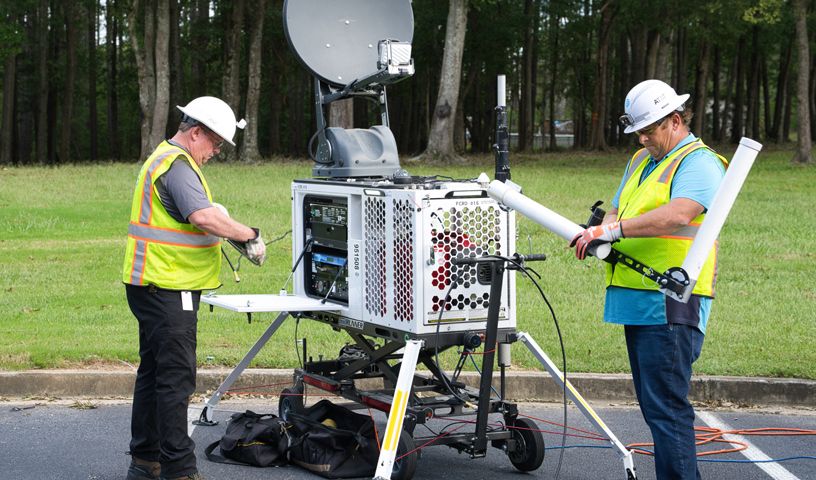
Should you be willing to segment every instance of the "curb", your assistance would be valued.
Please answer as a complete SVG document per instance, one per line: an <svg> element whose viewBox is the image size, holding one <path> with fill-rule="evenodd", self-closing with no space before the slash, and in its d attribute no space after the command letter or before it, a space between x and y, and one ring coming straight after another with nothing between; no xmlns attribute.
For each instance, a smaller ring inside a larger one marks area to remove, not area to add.
<svg viewBox="0 0 816 480"><path fill-rule="evenodd" d="M136 370L95 371L91 370L30 370L28 371L0 372L0 396L21 398L38 396L51 397L131 397ZM689 399L698 402L747 406L816 407L816 380L749 377L709 376L693 376ZM623 402L636 402L631 376L624 374L596 374L576 373L567 375L569 380L583 397L590 401ZM561 401L562 391L546 373L529 371L511 371L506 374L506 396L513 401L554 402ZM233 387L237 389L262 386L256 393L273 395L292 382L292 370L276 369L246 369ZM215 390L229 373L230 369L203 369L198 371L196 393L203 394ZM464 372L459 379L471 386L478 386L479 376L474 372Z"/></svg>

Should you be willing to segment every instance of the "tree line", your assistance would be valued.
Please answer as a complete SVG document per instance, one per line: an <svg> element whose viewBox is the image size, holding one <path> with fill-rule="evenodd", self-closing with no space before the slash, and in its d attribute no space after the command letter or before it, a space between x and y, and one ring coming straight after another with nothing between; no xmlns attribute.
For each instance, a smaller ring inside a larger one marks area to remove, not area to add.
<svg viewBox="0 0 816 480"><path fill-rule="evenodd" d="M563 148L598 149L633 146L636 140L618 124L627 90L643 79L659 78L673 85L679 93L691 93L694 113L692 131L710 143L736 143L743 135L765 142L797 142L799 149L794 161L811 162L810 143L816 132L816 62L809 14L814 0L690 0L686 2L623 0L413 0L415 76L388 88L391 128L404 155L428 154L443 157L468 152L490 152L494 139L497 74L507 75L509 120L516 151L549 151ZM240 162L275 156L305 156L315 127L312 78L287 46L282 20L283 0L17 0L0 3L0 66L3 80L0 164L55 164L113 159L131 161L145 156L160 140L174 133L181 116L175 107L201 95L218 95L249 122L226 157ZM378 107L359 98L331 104L330 125L365 127L378 123Z"/></svg>

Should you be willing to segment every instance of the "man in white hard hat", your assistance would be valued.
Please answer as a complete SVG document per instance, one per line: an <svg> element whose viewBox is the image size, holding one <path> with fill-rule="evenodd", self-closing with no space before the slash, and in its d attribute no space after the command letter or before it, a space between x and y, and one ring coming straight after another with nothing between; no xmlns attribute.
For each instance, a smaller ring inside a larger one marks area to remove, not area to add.
<svg viewBox="0 0 816 480"><path fill-rule="evenodd" d="M123 275L129 307L139 323L139 345L140 363L135 383L131 423L130 464L126 480L185 479L202 479L197 469L193 442L187 434L187 407L196 385L196 346L197 314L201 291L219 287L221 237L244 244L248 256L255 263L262 263L265 256L265 245L258 231L230 218L223 207L214 203L212 195L200 168L219 152L224 141L234 146L233 138L237 127L243 128L245 121L236 122L232 108L216 97L198 97L179 109L184 114L177 133L170 139L162 142L144 163L139 174L133 196Z"/></svg>
<svg viewBox="0 0 816 480"><path fill-rule="evenodd" d="M588 228L576 236L571 243L579 259L585 258L588 248L603 243L617 242L615 248L660 272L681 265L724 175L728 163L689 131L691 112L685 105L690 95L678 95L672 87L659 80L647 80L633 87L625 98L625 113L620 119L627 133L636 133L643 148L637 151L628 163L609 212L600 225ZM684 304L671 299L659 292L656 284L624 265L607 264L604 321L624 325L627 348L636 392L642 413L651 430L655 446L656 477L661 480L700 479L697 467L693 408L688 399L692 364L700 355L712 302L716 277L716 246L710 253L689 302Z"/></svg>

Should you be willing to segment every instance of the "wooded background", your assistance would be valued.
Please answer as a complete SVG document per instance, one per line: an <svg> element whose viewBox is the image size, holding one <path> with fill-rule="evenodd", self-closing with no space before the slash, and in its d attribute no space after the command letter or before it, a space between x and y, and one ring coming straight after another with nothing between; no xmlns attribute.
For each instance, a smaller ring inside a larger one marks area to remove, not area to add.
<svg viewBox="0 0 816 480"><path fill-rule="evenodd" d="M413 46L416 75L388 89L391 126L403 155L489 152L493 142L496 75L507 74L509 117L516 151L557 150L557 133L572 134L569 146L583 150L633 146L637 139L623 133L617 122L627 90L643 79L658 78L671 83L679 93L691 93L695 113L691 130L710 143L736 142L743 135L765 142L797 141L799 148L793 161L811 162L811 138L816 132L816 79L808 23L813 0L689 0L682 2L662 0L413 0L415 23ZM180 117L175 107L203 94L221 97L250 122L226 157L247 162L274 156L304 156L315 127L311 76L289 51L282 28L282 0L3 0L0 4L0 64L3 76L0 163L50 165L109 159L135 161L176 130ZM332 112L336 121L364 128L376 123L375 105L358 99Z"/></svg>

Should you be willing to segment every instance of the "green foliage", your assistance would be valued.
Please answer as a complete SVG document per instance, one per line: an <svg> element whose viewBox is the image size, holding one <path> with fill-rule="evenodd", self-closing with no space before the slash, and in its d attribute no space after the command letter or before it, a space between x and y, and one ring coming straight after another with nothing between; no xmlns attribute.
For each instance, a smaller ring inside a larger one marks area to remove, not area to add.
<svg viewBox="0 0 816 480"><path fill-rule="evenodd" d="M780 22L782 16L782 12L785 0L758 0L758 3L746 9L742 17L744 21L753 24L774 24Z"/></svg>
<svg viewBox="0 0 816 480"><path fill-rule="evenodd" d="M138 362L136 323L126 304L121 278L127 219L138 164L101 164L52 168L7 168L0 170L0 330L0 369L69 367ZM796 377L816 379L816 355L811 344L816 335L816 292L812 285L816 260L816 217L810 214L816 170L789 165L790 150L769 150L760 155L720 237L720 272L717 293L703 354L694 367L697 373ZM565 343L569 371L598 372L624 372L628 370L622 329L602 322L603 266L592 259L579 263L563 241L527 219L517 215L518 230L517 251L547 253L548 261L536 266L543 287L558 316ZM612 197L628 153L620 152L611 155L577 154L513 157L513 177L533 199L575 221L585 221L591 202ZM226 205L237 219L261 228L267 241L286 232L291 226L290 179L310 177L310 162L276 161L251 166L220 164L216 161L203 169L217 201ZM234 366L274 318L273 314L256 314L250 326L243 315L217 309L211 313L204 309L199 313L198 355L200 364ZM290 237L269 246L268 262L260 269L245 263L240 270L242 281L236 284L224 263L221 293L276 293L285 282L292 257ZM528 281L518 279L518 329L529 332L554 359L561 355L549 312ZM290 368L298 364L294 345L295 321L287 321L259 356L253 366ZM334 356L348 338L314 321L303 321L297 328L298 337L307 336L312 355ZM470 157L467 166L438 168L413 167L414 175L442 174L465 179L493 169L489 157ZM538 369L535 360L522 348L514 348L514 368ZM447 355L442 361L449 369L454 361ZM721 151L728 158L733 151Z"/></svg>

